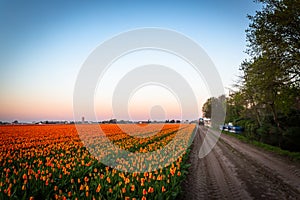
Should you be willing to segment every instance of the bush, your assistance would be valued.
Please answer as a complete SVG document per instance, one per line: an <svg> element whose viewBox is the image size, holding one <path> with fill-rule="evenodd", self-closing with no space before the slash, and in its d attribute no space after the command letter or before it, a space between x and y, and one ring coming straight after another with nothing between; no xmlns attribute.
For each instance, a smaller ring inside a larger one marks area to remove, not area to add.
<svg viewBox="0 0 300 200"><path fill-rule="evenodd" d="M300 127L296 126L292 127L289 127L284 133L284 139L282 144L282 148L285 149L287 149L291 151L300 151Z"/></svg>

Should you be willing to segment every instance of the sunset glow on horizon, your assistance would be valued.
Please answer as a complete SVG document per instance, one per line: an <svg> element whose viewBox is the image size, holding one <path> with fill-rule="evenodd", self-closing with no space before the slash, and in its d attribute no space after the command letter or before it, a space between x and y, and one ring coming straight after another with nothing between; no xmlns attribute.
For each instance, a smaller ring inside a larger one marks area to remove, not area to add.
<svg viewBox="0 0 300 200"><path fill-rule="evenodd" d="M87 4L80 1L54 2L50 1L18 2L2 1L0 5L0 24L2 28L0 35L0 108L0 121L15 121L28 122L46 120L61 120L76 121L73 114L73 98L74 86L81 68L83 64L95 48L110 38L125 31L145 27L156 27L170 29L183 34L195 41L204 49L215 65L221 77L225 88L231 87L238 74L239 65L246 58L246 54L242 53L246 47L244 32L248 25L247 14L253 14L257 9L258 5L250 1L240 1L224 2L220 0L210 1L195 1L187 3L177 1L158 2L142 2L138 1L122 2L91 2ZM162 86L156 85L142 87L133 92L128 103L127 113L114 111L112 105L113 92L119 80L137 66L147 64L160 64L170 68L184 77L194 93L197 103L197 108L188 107L190 115L185 115L184 120L194 120L201 116L202 105L211 94L206 85L205 78L198 76L187 62L175 56L166 53L148 50L141 52L135 52L117 60L100 80L95 91L94 102L94 110L96 118L100 121L114 118L126 120L152 120L181 119L182 112L181 103L176 94ZM82 113L86 120L94 120L90 115Z"/></svg>

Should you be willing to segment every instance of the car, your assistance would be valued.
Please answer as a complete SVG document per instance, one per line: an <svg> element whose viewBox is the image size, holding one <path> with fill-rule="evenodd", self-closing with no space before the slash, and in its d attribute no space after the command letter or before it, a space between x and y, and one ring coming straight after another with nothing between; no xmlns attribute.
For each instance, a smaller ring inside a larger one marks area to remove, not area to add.
<svg viewBox="0 0 300 200"><path fill-rule="evenodd" d="M220 125L219 128L221 131L228 131L232 133L238 133L236 134L243 132L244 128L243 130L243 127L239 126L233 126L232 124L228 125L227 124L223 125Z"/></svg>
<svg viewBox="0 0 300 200"><path fill-rule="evenodd" d="M243 127L237 126L231 126L229 132L236 133L238 134L243 132Z"/></svg>

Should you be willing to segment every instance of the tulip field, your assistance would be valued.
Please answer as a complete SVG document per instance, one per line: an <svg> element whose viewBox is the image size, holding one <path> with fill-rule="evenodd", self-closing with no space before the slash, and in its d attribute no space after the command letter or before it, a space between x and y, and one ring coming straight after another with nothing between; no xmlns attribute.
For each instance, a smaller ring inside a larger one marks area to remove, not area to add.
<svg viewBox="0 0 300 200"><path fill-rule="evenodd" d="M149 124L145 125L127 124L87 124L75 125L4 125L0 127L0 199L93 199L143 199L175 199L181 191L180 185L186 176L188 167L187 161L189 149L185 148L191 141L196 128L196 124ZM154 152L164 147L167 154L174 152L175 157L168 157L169 161L166 165L161 164L166 158L159 154L137 160L130 156L127 160L118 156L118 151L125 150L133 155L137 153L144 154L148 152ZM92 131L100 126L107 140ZM114 167L105 165L101 160L106 158L114 161ZM118 146L117 150L108 148L108 141ZM136 166L144 171L134 171ZM78 127L85 131L78 134ZM175 146L172 141L176 141Z"/></svg>

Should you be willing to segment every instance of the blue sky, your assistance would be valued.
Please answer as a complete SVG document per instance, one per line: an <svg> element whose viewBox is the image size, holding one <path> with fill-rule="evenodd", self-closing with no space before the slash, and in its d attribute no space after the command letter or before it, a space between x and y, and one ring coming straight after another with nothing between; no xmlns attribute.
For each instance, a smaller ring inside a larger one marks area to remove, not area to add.
<svg viewBox="0 0 300 200"><path fill-rule="evenodd" d="M0 120L7 121L17 119L21 121L73 119L72 106L73 91L76 78L81 66L90 53L102 42L117 34L128 30L145 27L160 27L175 30L188 36L198 43L212 59L220 74L225 87L230 87L238 74L239 65L246 57L245 51L246 45L245 30L249 23L247 13L252 15L260 8L257 4L249 0L238 0L224 1L220 0L204 1L142 1L0 1L0 8L0 97ZM203 95L202 99L208 98Z"/></svg>

